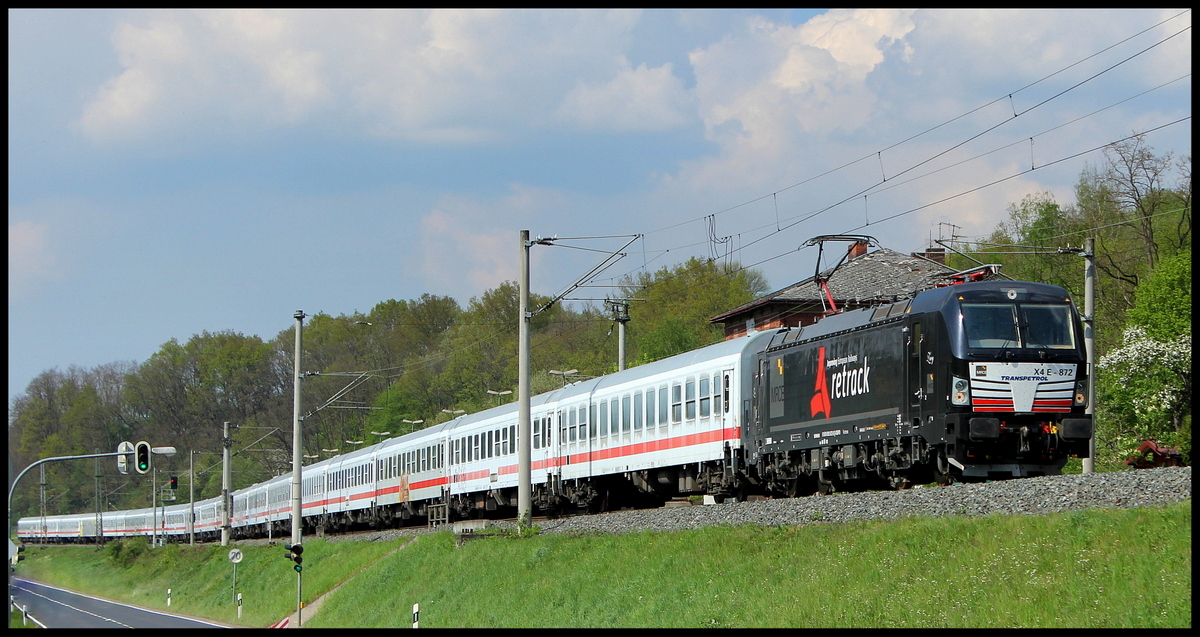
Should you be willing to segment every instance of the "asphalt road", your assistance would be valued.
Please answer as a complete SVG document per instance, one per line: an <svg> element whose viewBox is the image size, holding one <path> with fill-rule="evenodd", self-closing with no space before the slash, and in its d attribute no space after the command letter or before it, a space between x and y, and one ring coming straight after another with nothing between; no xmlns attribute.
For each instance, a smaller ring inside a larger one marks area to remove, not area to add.
<svg viewBox="0 0 1200 637"><path fill-rule="evenodd" d="M208 621L178 616L101 599L30 581L13 578L9 593L20 607L28 606L28 613L47 628L222 628L227 627Z"/></svg>

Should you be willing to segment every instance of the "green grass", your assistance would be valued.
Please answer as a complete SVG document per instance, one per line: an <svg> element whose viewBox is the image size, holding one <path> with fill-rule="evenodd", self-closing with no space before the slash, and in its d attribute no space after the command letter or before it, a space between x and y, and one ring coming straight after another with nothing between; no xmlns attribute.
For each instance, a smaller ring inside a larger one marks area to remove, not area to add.
<svg viewBox="0 0 1200 637"><path fill-rule="evenodd" d="M715 527L675 533L645 533L618 536L496 535L457 546L449 532L423 536L404 549L387 555L401 543L306 541L304 595L307 601L345 581L303 625L307 627L409 627L412 603L420 603L421 627L1186 627L1191 625L1191 502L1161 508L1081 511L1051 515L925 518L787 527ZM157 608L165 608L165 588L174 587L172 610L234 623L227 549L173 547L146 552L127 569L114 566L103 550L64 547L31 550L19 570L57 584ZM295 576L279 547L245 547L237 578L246 603L242 625L265 626L285 616L295 605Z"/></svg>

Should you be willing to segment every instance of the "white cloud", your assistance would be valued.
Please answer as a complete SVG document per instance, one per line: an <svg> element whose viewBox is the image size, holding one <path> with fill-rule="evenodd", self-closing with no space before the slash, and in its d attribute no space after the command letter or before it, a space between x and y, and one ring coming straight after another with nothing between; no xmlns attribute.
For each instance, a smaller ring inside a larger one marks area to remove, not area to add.
<svg viewBox="0 0 1200 637"><path fill-rule="evenodd" d="M10 300L15 296L21 296L40 283L59 279L61 274L57 257L49 244L50 224L25 220L10 224L8 242L8 276Z"/></svg>
<svg viewBox="0 0 1200 637"><path fill-rule="evenodd" d="M908 34L913 28L910 11L892 10L868 11L833 10L798 26L771 23L759 18L752 19L746 28L710 47L693 52L690 57L696 72L701 114L712 137L722 139L718 131L736 120L739 140L761 151L786 147L795 133L816 130L828 132L839 128L853 130L868 117L875 98L864 80L884 59L882 48Z"/></svg>
<svg viewBox="0 0 1200 637"><path fill-rule="evenodd" d="M545 126L566 94L580 81L591 84L620 75L621 50L640 14L635 11L363 10L205 10L140 12L116 30L113 41L125 70L104 84L84 110L79 124L92 139L135 138L185 125L235 128L237 132L305 123L380 136L431 140L490 141L509 129ZM659 68L633 72L639 109L662 119L665 115L653 111L644 92L657 86L667 99L679 99Z"/></svg>
<svg viewBox="0 0 1200 637"><path fill-rule="evenodd" d="M565 202L560 194L549 190L514 183L505 195L488 200L459 196L447 196L432 210L421 218L419 234L414 244L420 246L420 271L426 288L464 299L496 286L506 280L516 280L519 275L519 234L513 229L527 228L534 219L551 211L564 209Z"/></svg>
<svg viewBox="0 0 1200 637"><path fill-rule="evenodd" d="M686 124L694 118L694 105L682 82L673 72L673 65L669 63L650 69L644 63L632 69L629 61L622 55L622 67L615 78L605 83L589 83L581 81L566 96L557 113L559 119L574 122L586 129L601 129L622 132L663 130Z"/></svg>

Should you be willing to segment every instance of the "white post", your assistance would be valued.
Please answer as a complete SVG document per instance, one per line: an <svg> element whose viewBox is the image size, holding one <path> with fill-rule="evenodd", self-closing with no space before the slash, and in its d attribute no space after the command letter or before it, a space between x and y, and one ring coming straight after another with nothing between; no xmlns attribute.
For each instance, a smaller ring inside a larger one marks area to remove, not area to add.
<svg viewBox="0 0 1200 637"><path fill-rule="evenodd" d="M298 310L293 314L296 321L295 336L294 379L293 458L292 466L293 472L291 483L291 493L292 515L291 544L300 544L302 540L301 482L302 476L302 424L300 412L301 408L301 349L303 320L306 316L302 310Z"/></svg>
<svg viewBox="0 0 1200 637"><path fill-rule="evenodd" d="M190 449L189 454L189 516L188 521L189 545L194 545L195 541L194 525L195 517L195 510L194 505L195 501L194 490L194 459L195 451Z"/></svg>
<svg viewBox="0 0 1200 637"><path fill-rule="evenodd" d="M230 521L232 513L229 500L231 491L231 461L230 454L232 443L229 427L230 423L226 420L223 426L222 451L223 459L222 482L222 511L221 534L221 547L229 546L230 532Z"/></svg>
<svg viewBox="0 0 1200 637"><path fill-rule="evenodd" d="M152 548L157 547L157 531L158 525L157 521L158 501L156 481L157 469L151 468L152 478Z"/></svg>
<svg viewBox="0 0 1200 637"><path fill-rule="evenodd" d="M1086 349L1088 378L1088 401L1085 413L1092 417L1092 435L1089 441L1089 456L1082 461L1082 473L1094 473L1095 441L1096 424L1095 419L1095 329L1094 313L1095 275L1094 238L1087 238L1085 242L1085 282L1084 321L1084 340Z"/></svg>
<svg viewBox="0 0 1200 637"><path fill-rule="evenodd" d="M519 232L521 242L519 296L519 386L518 391L519 413L517 442L518 446L518 507L517 514L518 524L524 526L532 523L531 450L530 373L529 277L529 230L523 230Z"/></svg>

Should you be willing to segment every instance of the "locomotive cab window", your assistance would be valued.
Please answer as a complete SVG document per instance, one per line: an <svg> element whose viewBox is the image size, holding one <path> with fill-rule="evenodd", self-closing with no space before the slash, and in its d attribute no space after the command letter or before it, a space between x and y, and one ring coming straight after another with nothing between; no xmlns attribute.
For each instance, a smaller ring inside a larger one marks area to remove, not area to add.
<svg viewBox="0 0 1200 637"><path fill-rule="evenodd" d="M961 304L964 329L970 348L1022 348L1045 349L1074 349L1076 345L1071 318L1071 307L1065 304L1005 303L965 303Z"/></svg>
<svg viewBox="0 0 1200 637"><path fill-rule="evenodd" d="M1073 336L1070 307L1065 305L1046 305L1025 303L1021 305L1025 320L1028 346L1034 348L1067 349L1075 349L1075 342Z"/></svg>

